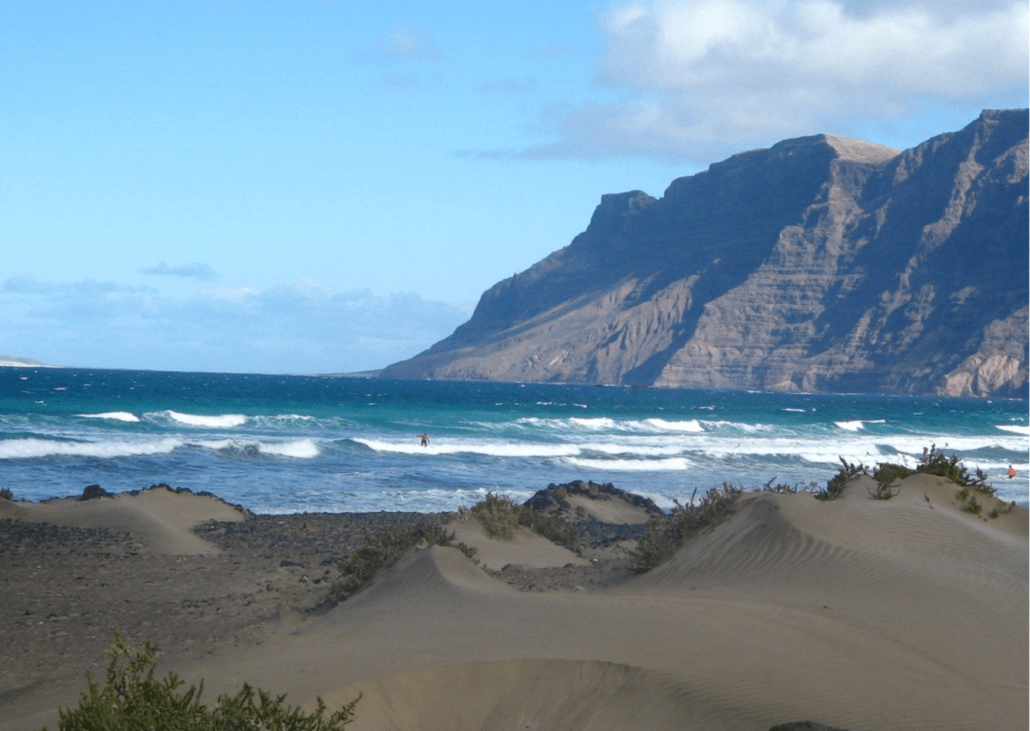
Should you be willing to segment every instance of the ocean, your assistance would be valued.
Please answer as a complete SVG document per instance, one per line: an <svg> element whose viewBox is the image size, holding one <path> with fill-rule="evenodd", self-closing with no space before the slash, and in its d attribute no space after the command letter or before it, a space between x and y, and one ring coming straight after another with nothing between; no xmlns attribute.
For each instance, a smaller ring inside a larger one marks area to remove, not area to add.
<svg viewBox="0 0 1030 731"><path fill-rule="evenodd" d="M395 381L371 378L0 367L0 488L10 489L17 500L80 495L85 485L98 484L110 492L134 490L161 483L210 493L259 513L408 511L437 512L474 504L488 492L504 493L521 502L551 483L590 480L644 495L667 509L725 481L751 490L769 482L821 487L837 473L840 463L915 462L931 444L986 472L1002 498L1028 504L1030 465L1028 402L858 395L793 394L470 382ZM1018 471L1015 479L1006 478L1010 463Z"/></svg>

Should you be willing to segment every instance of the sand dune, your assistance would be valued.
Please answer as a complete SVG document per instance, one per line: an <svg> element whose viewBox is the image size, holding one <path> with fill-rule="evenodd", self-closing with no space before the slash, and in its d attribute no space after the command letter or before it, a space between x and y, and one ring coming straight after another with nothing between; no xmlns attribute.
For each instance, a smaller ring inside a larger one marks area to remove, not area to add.
<svg viewBox="0 0 1030 731"><path fill-rule="evenodd" d="M169 555L203 555L217 552L217 548L191 533L190 528L210 520L240 522L246 517L242 511L213 496L196 494L186 491L178 492L162 486L141 491L91 499L65 498L35 503L18 501L0 500L0 518L29 523L50 523L63 526L86 528L103 528L127 532L139 541L144 551Z"/></svg>
<svg viewBox="0 0 1030 731"><path fill-rule="evenodd" d="M962 510L954 496L955 485L917 475L890 501L871 500L861 479L850 483L842 499L822 503L807 495L760 493L743 497L739 511L723 524L691 539L667 565L600 590L521 592L478 568L457 549L432 547L414 551L368 589L321 616L271 628L260 646L221 651L177 670L190 681L204 678L209 694L236 690L244 680L311 706L318 694L332 707L362 695L353 729L584 729L767 729L778 723L808 719L848 730L1026 729L1027 725L1028 521L1025 507L989 520ZM525 536L510 544L490 540L475 527L463 528L495 566L509 556L528 566L552 566L567 557L545 542Z"/></svg>

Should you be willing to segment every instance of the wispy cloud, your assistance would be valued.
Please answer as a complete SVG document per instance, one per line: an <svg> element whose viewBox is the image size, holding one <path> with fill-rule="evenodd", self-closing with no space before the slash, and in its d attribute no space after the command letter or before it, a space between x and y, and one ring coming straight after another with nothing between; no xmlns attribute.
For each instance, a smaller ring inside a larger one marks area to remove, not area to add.
<svg viewBox="0 0 1030 731"><path fill-rule="evenodd" d="M597 81L609 96L602 101L554 105L543 113L538 131L551 141L518 150L489 152L484 156L571 157L652 156L707 163L733 152L788 137L819 132L850 134L876 124L901 123L928 105L941 108L975 105L1022 106L1027 99L1028 7L1024 0L654 0L634 3L616 2L599 17L606 45L597 67Z"/></svg>
<svg viewBox="0 0 1030 731"><path fill-rule="evenodd" d="M187 278L192 278L204 281L214 280L218 277L217 273L208 265L203 263L194 263L176 266L170 266L162 260L158 265L151 267L140 269L139 273L148 275L167 276Z"/></svg>
<svg viewBox="0 0 1030 731"><path fill-rule="evenodd" d="M367 291L334 291L312 280L301 280L265 290L242 287L209 289L191 298L173 299L148 288L136 288L101 282L54 283L21 278L0 282L0 304L6 316L0 324L0 348L52 362L99 366L222 371L287 372L330 372L374 369L411 356L449 334L472 313L462 308L403 293L380 298Z"/></svg>
<svg viewBox="0 0 1030 731"><path fill-rule="evenodd" d="M414 28L402 28L381 39L373 46L359 52L357 56L360 60L378 62L411 61L434 61L442 58L442 53L431 38L427 31Z"/></svg>

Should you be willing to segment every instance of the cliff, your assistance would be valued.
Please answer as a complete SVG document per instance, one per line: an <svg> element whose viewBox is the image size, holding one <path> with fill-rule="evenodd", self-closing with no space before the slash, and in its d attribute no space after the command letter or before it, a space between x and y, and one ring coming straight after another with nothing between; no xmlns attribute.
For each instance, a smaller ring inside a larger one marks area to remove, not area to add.
<svg viewBox="0 0 1030 731"><path fill-rule="evenodd" d="M384 370L384 377L621 384L786 391L833 391L1027 398L1028 338L1028 110L987 111L965 129L936 137L903 152L865 142L820 135L784 141L772 147L736 155L698 174L674 180L660 200L639 191L603 196L587 228L566 247L484 293L471 319L429 350Z"/></svg>

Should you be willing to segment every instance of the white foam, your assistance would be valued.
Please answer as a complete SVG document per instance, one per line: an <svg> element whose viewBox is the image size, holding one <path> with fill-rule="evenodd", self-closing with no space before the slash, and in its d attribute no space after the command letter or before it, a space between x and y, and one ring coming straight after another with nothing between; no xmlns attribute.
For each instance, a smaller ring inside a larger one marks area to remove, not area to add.
<svg viewBox="0 0 1030 731"><path fill-rule="evenodd" d="M306 439L280 443L259 443L258 448L262 453L299 459L310 459L318 456L322 452L313 440Z"/></svg>
<svg viewBox="0 0 1030 731"><path fill-rule="evenodd" d="M179 423L189 426L215 428L229 428L241 426L247 421L247 416L239 414L227 414L211 416L205 415L187 414L169 410L164 413L170 418Z"/></svg>
<svg viewBox="0 0 1030 731"><path fill-rule="evenodd" d="M605 417L591 418L582 418L572 417L567 420L570 425L581 429L590 430L611 430L617 427L614 419Z"/></svg>
<svg viewBox="0 0 1030 731"><path fill-rule="evenodd" d="M1026 436L1030 435L1030 426L1022 425L996 425L997 429Z"/></svg>
<svg viewBox="0 0 1030 731"><path fill-rule="evenodd" d="M864 428L864 425L862 421L836 421L835 424L838 428L848 431L856 432Z"/></svg>
<svg viewBox="0 0 1030 731"><path fill-rule="evenodd" d="M170 453L183 444L180 439L166 438L150 442L127 442L123 441L83 442L61 441L33 438L0 440L0 459L28 459L52 456L76 456L106 458L106 459L130 456L162 454Z"/></svg>
<svg viewBox="0 0 1030 731"><path fill-rule="evenodd" d="M136 415L128 412L104 412L106 413L88 414L79 414L78 416L85 418L105 419L133 423L139 422L141 420Z"/></svg>
<svg viewBox="0 0 1030 731"><path fill-rule="evenodd" d="M285 442L264 442L256 440L232 439L221 439L219 440L201 440L190 444L215 451L258 454L287 457L298 459L310 459L321 455L321 450L314 440L304 439Z"/></svg>
<svg viewBox="0 0 1030 731"><path fill-rule="evenodd" d="M609 443L589 443L581 445L583 450L587 452L598 452L611 455L660 456L671 456L680 455L683 451L682 447L678 445L661 446L634 442L611 442Z"/></svg>
<svg viewBox="0 0 1030 731"><path fill-rule="evenodd" d="M662 431L670 431L692 433L704 433L704 428L700 422L696 419L680 421L671 421L659 418L648 418L644 423L650 427Z"/></svg>
<svg viewBox="0 0 1030 731"><path fill-rule="evenodd" d="M362 444L376 451L389 453L438 455L447 454L478 454L505 457L557 457L572 456L580 453L580 447L569 444L545 444L524 442L520 443L500 442L455 442L439 441L423 447L413 440L401 442L378 439L354 438L354 442Z"/></svg>
<svg viewBox="0 0 1030 731"><path fill-rule="evenodd" d="M572 457L565 460L570 464L580 468L607 471L680 471L688 469L691 465L690 461L682 457L655 460L639 459L596 459Z"/></svg>

